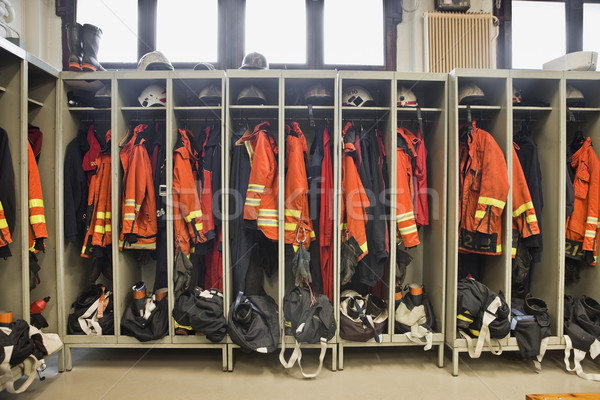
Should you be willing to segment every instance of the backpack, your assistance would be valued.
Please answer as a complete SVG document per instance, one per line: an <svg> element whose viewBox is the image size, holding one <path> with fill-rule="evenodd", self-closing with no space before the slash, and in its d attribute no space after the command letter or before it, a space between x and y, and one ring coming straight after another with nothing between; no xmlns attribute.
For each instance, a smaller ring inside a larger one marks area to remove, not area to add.
<svg viewBox="0 0 600 400"><path fill-rule="evenodd" d="M227 323L223 314L223 296L221 292L215 289L207 290L203 290L197 287L193 292L187 291L183 292L176 301L172 313L176 323L185 328L189 327L193 331L202 333L211 341L215 343L221 342L227 333Z"/></svg>
<svg viewBox="0 0 600 400"><path fill-rule="evenodd" d="M565 296L564 307L564 338L566 343L564 360L567 371L574 372L581 378L588 380L600 381L600 374L594 374L584 373L581 364L588 351L593 360L600 354L600 305L597 301L590 297L573 298L570 296ZM570 362L571 351L573 351L574 365L571 369Z"/></svg>
<svg viewBox="0 0 600 400"><path fill-rule="evenodd" d="M114 320L112 292L108 290L101 284L91 284L72 304L67 323L67 333L71 335L114 335Z"/></svg>
<svg viewBox="0 0 600 400"><path fill-rule="evenodd" d="M244 349L261 353L271 353L277 348L280 339L278 307L274 300L268 295L255 295L245 296L243 292L239 292L234 303L231 305L228 317L228 332L233 342Z"/></svg>
<svg viewBox="0 0 600 400"><path fill-rule="evenodd" d="M413 297L409 292L402 297L402 299L396 302L395 323L395 332L406 335L408 339L415 343L424 345L424 350L431 350L433 339L433 332L435 325L435 317L433 307L423 292L421 304L417 306L414 304Z"/></svg>
<svg viewBox="0 0 600 400"><path fill-rule="evenodd" d="M507 336L510 332L510 323L508 319L510 309L506 302L502 293L496 294L483 284L471 278L463 278L458 282L457 291L457 326L460 334L467 342L469 355L473 358L479 358L484 345L488 346L493 354L498 355L502 354L502 346L498 340ZM496 351L492 345L492 339L500 349ZM473 345L472 337L478 337L477 344Z"/></svg>
<svg viewBox="0 0 600 400"><path fill-rule="evenodd" d="M385 328L388 317L387 303L382 299L370 294L364 297L352 290L345 290L341 295L340 310L341 308L340 321L340 337L345 340L365 342L373 338L378 343L382 342L381 336Z"/></svg>
<svg viewBox="0 0 600 400"><path fill-rule="evenodd" d="M327 348L327 341L334 337L336 330L336 322L334 317L333 306L326 295L321 294L315 297L310 287L306 283L293 289L283 298L284 326L290 329L296 341L294 350L288 362L284 359L285 345L285 335L282 331L282 346L279 358L281 363L286 369L292 367L297 360L302 374L306 378L314 378L320 373ZM299 343L306 343L313 344L320 343L319 367L315 373L309 374L305 373L301 364L302 354Z"/></svg>

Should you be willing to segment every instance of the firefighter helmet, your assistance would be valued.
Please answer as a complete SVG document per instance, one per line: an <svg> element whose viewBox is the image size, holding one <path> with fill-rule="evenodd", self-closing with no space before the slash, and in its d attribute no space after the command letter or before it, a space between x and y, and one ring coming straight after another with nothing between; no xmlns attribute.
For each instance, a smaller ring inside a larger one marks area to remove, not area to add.
<svg viewBox="0 0 600 400"><path fill-rule="evenodd" d="M322 84L318 84L309 88L305 93L304 97L306 104L319 105L332 105L332 101L333 99L331 91L323 86Z"/></svg>
<svg viewBox="0 0 600 400"><path fill-rule="evenodd" d="M147 53L141 57L138 63L137 69L138 71L161 70L174 70L173 66L167 58L162 52L158 51L154 51Z"/></svg>
<svg viewBox="0 0 600 400"><path fill-rule="evenodd" d="M513 88L512 101L513 105L518 105L522 103L523 101L522 92L521 90L514 87Z"/></svg>
<svg viewBox="0 0 600 400"><path fill-rule="evenodd" d="M570 85L567 86L566 95L566 101L568 106L576 107L580 107L584 106L584 97L581 91L578 89Z"/></svg>
<svg viewBox="0 0 600 400"><path fill-rule="evenodd" d="M257 88L253 85L245 88L241 90L237 98L237 105L256 105L267 104L267 100L265 95L264 95L263 91Z"/></svg>
<svg viewBox="0 0 600 400"><path fill-rule="evenodd" d="M222 97L220 88L213 84L206 87L201 90L198 97L203 104L209 106L215 106L220 104Z"/></svg>
<svg viewBox="0 0 600 400"><path fill-rule="evenodd" d="M403 86L398 90L397 106L408 107L417 107L418 105L416 97L412 90Z"/></svg>
<svg viewBox="0 0 600 400"><path fill-rule="evenodd" d="M342 101L342 106L348 106L365 107L374 106L375 102L372 96L365 88L358 86L355 86L344 89Z"/></svg>
<svg viewBox="0 0 600 400"><path fill-rule="evenodd" d="M485 98L484 92L475 84L473 83L466 83L459 88L458 98L459 104L482 104Z"/></svg>
<svg viewBox="0 0 600 400"><path fill-rule="evenodd" d="M240 69L269 69L269 65L266 58L263 54L257 52L253 52L245 55L241 65Z"/></svg>
<svg viewBox="0 0 600 400"><path fill-rule="evenodd" d="M196 70L214 70L215 68L213 64L206 62L201 62L197 64L196 64L193 69Z"/></svg>
<svg viewBox="0 0 600 400"><path fill-rule="evenodd" d="M165 106L166 104L166 89L159 85L154 84L145 88L141 93L138 99L142 107Z"/></svg>

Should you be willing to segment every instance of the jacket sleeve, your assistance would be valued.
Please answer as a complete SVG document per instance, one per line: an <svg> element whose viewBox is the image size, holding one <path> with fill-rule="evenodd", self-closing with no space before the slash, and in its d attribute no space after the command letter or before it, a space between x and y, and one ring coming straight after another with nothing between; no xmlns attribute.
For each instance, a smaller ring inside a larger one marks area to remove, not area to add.
<svg viewBox="0 0 600 400"><path fill-rule="evenodd" d="M123 234L138 234L138 228L135 222L139 213L145 192L145 184L144 173L139 162L139 152L140 146L135 146L134 151L127 170L127 175L124 182L124 198L122 214L122 230Z"/></svg>
<svg viewBox="0 0 600 400"><path fill-rule="evenodd" d="M174 158L173 198L174 204L174 209L180 214L173 216L177 219L184 219L189 236L194 239L194 243L198 243L200 239L200 233L202 230L202 215L200 199L199 199L191 168L188 161L184 159L176 151Z"/></svg>
<svg viewBox="0 0 600 400"><path fill-rule="evenodd" d="M590 175L588 193L587 212L585 226L585 235L583 243L583 250L593 251L595 247L595 242L596 232L598 228L599 197L600 183L600 162L594 152L590 148Z"/></svg>
<svg viewBox="0 0 600 400"><path fill-rule="evenodd" d="M342 230L347 232L347 239L353 238L358 246L355 250L356 257L359 262L368 252L366 233L365 227L367 222L367 218L365 209L369 207L370 204L352 158L346 154L344 157L344 168L342 180L343 190L343 199L344 205L342 209L346 213L342 217L346 222L342 224Z"/></svg>
<svg viewBox="0 0 600 400"><path fill-rule="evenodd" d="M265 186L268 181L269 177L273 175L272 166L278 167L273 159L274 157L270 144L264 134L259 134L257 140L253 155L251 159L251 169L248 188L247 190L244 208L244 219L249 220L256 221L258 217L258 212L262 198L265 193ZM268 190L273 190L269 188Z"/></svg>
<svg viewBox="0 0 600 400"><path fill-rule="evenodd" d="M48 237L46 226L45 214L41 183L39 174L39 170L31 147L28 142L28 194L29 220L31 228L31 234L33 235L33 239L37 242L41 239ZM36 242L36 249L41 251L40 245Z"/></svg>
<svg viewBox="0 0 600 400"><path fill-rule="evenodd" d="M477 231L484 233L489 233L489 224L485 222L491 218L491 213L500 218L504 209L509 190L508 172L506 162L502 151L491 135L487 139L477 169L477 174L481 175L480 182L480 188L475 217L475 223L477 227Z"/></svg>
<svg viewBox="0 0 600 400"><path fill-rule="evenodd" d="M397 179L396 208L397 236L402 239L404 245L408 248L416 246L420 243L418 235L410 189L409 175L406 170L411 167L406 158L407 157L403 150L397 148Z"/></svg>
<svg viewBox="0 0 600 400"><path fill-rule="evenodd" d="M535 211L525 177L519 159L513 147L513 189L512 194L513 206L513 210L512 214L514 222L518 228L520 236L524 238L539 234L540 232Z"/></svg>

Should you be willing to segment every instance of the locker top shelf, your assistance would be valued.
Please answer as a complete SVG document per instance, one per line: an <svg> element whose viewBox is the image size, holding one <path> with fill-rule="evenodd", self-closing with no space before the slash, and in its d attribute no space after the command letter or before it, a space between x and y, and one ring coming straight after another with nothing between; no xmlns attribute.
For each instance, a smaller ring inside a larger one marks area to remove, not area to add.
<svg viewBox="0 0 600 400"><path fill-rule="evenodd" d="M472 109L470 110L501 110L503 106L493 105L473 105L469 107ZM458 108L462 110L466 110L467 109L467 105L459 105Z"/></svg>
<svg viewBox="0 0 600 400"><path fill-rule="evenodd" d="M540 111L538 112L552 111L552 107L548 106L547 107L533 106L513 106L513 111L517 112L520 111L528 111L526 112L534 111L532 112Z"/></svg>
<svg viewBox="0 0 600 400"><path fill-rule="evenodd" d="M400 113L415 113L417 112L417 108L402 107L398 107L397 110ZM421 108L421 112L442 112L442 108L441 108L422 107L424 108Z"/></svg>

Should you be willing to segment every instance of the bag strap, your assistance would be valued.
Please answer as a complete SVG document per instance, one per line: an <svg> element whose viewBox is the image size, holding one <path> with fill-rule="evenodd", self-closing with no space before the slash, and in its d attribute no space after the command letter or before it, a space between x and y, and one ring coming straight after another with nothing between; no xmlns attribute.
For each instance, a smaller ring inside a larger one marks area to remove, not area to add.
<svg viewBox="0 0 600 400"><path fill-rule="evenodd" d="M581 361L585 358L586 352L578 349L573 348L572 341L568 335L563 335L566 344L565 351L565 355L564 359L566 370L570 372L575 372L580 377L587 380L600 381L600 374L592 374L584 373L581 365ZM573 350L574 360L574 365L572 369L570 366L570 358L571 350Z"/></svg>
<svg viewBox="0 0 600 400"><path fill-rule="evenodd" d="M6 389L8 393L16 394L24 392L29 387L36 377L36 371L41 363L40 363L35 356L29 354L28 358L23 361L24 369L24 374L27 378L18 389L14 389L14 381L9 362L13 351L14 346L4 346L5 356L0 365L0 388Z"/></svg>
<svg viewBox="0 0 600 400"><path fill-rule="evenodd" d="M411 331L403 333L408 339L415 343L420 345L424 345L424 350L426 351L432 349L432 343L433 333L422 326L417 324L411 326Z"/></svg>
<svg viewBox="0 0 600 400"><path fill-rule="evenodd" d="M360 306L356 301L355 303L356 307L359 314L359 318L361 319L362 323L372 328L373 332L373 336L376 342L378 343L382 343L382 340L375 328L373 317L370 315L366 315L364 310Z"/></svg>
<svg viewBox="0 0 600 400"><path fill-rule="evenodd" d="M499 355L502 353L502 348L501 344L498 340L494 339L495 342L499 348L498 352L494 349L490 335L489 324L496 319L496 315L497 310L502 304L500 297L496 296L486 309L483 314L482 324L477 342L474 346L473 341L471 337L462 331L460 331L461 336L466 339L468 347L468 351L471 358L479 358L483 350L484 345L488 346L492 354Z"/></svg>
<svg viewBox="0 0 600 400"><path fill-rule="evenodd" d="M294 350L291 355L288 361L286 361L284 353L286 348L285 341L285 337L282 333L282 342L281 349L279 357L280 362L284 368L288 369L293 367L297 361L300 368L302 374L304 378L316 378L320 373L322 369L324 359L326 354L327 346L327 339L323 337L320 338L320 344L319 365L316 371L312 373L305 372L303 368L301 363L302 357L301 345L296 339ZM282 331L283 334L283 328Z"/></svg>

